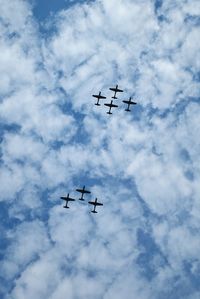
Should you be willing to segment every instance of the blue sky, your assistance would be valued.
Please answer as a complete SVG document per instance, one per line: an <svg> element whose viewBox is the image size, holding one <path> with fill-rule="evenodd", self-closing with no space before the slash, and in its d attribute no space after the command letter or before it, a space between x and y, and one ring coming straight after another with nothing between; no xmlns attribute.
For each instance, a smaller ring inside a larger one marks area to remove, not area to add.
<svg viewBox="0 0 200 299"><path fill-rule="evenodd" d="M66 298L113 299L130 298L151 299L200 299L199 220L200 169L199 152L199 96L200 49L199 34L200 5L198 0L173 0L158 1L120 0L80 1L44 1L0 0L1 9L0 16L1 49L0 66L1 79L0 86L0 230L1 234L0 251L0 298L10 299L62 299ZM104 103L111 99L112 93L108 88L117 84L125 91L115 102L120 106L107 116ZM85 202L79 202L76 188L85 185L92 191ZM86 201L96 198L104 204L95 215L90 213L91 208ZM130 113L124 112L125 106L121 101L131 96L138 103ZM70 204L70 209L62 209L63 203L60 197L68 193L77 200ZM107 97L100 107L95 106L92 94L100 92Z"/></svg>
<svg viewBox="0 0 200 299"><path fill-rule="evenodd" d="M35 1L34 6L34 11L33 9L34 14L39 20L44 21L45 18L49 17L52 12L53 14L62 9L64 9L68 7L67 1L62 0L54 1L43 0L41 1Z"/></svg>
<svg viewBox="0 0 200 299"><path fill-rule="evenodd" d="M63 9L66 9L78 2L80 1L74 1L58 0L56 1L52 0L50 1L46 0L42 0L40 1L34 1L33 3L34 7L33 12L37 19L41 20L39 21L43 21L47 18L51 16L51 14L54 14ZM84 2L82 1L81 1L79 2Z"/></svg>

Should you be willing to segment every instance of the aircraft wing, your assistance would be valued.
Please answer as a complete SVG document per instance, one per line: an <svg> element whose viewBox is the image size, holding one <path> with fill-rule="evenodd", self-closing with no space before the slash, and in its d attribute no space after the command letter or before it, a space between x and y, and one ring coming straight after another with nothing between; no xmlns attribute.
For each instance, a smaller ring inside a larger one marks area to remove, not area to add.
<svg viewBox="0 0 200 299"><path fill-rule="evenodd" d="M111 107L118 107L118 105L112 104Z"/></svg>
<svg viewBox="0 0 200 299"><path fill-rule="evenodd" d="M131 102L127 100L123 100L124 103L129 104Z"/></svg>
<svg viewBox="0 0 200 299"><path fill-rule="evenodd" d="M82 189L76 189L76 191L83 193L84 190Z"/></svg>
<svg viewBox="0 0 200 299"><path fill-rule="evenodd" d="M119 92L123 92L123 90L117 88L116 91Z"/></svg>
<svg viewBox="0 0 200 299"><path fill-rule="evenodd" d="M106 103L103 105L110 107L111 107L111 104L110 103Z"/></svg>
<svg viewBox="0 0 200 299"><path fill-rule="evenodd" d="M98 99L106 99L106 97L101 95L91 95L94 97Z"/></svg>
<svg viewBox="0 0 200 299"><path fill-rule="evenodd" d="M84 190L84 193L90 194L91 192L87 190Z"/></svg>
<svg viewBox="0 0 200 299"><path fill-rule="evenodd" d="M66 199L69 201L75 201L75 199L71 198Z"/></svg>
<svg viewBox="0 0 200 299"><path fill-rule="evenodd" d="M75 201L75 199L68 197L59 197L62 199L68 201Z"/></svg>
<svg viewBox="0 0 200 299"><path fill-rule="evenodd" d="M98 202L97 201L95 205L98 206L103 206L103 204Z"/></svg>
<svg viewBox="0 0 200 299"><path fill-rule="evenodd" d="M97 202L93 201L95 202L90 201L87 203L97 206L102 206L104 204Z"/></svg>
<svg viewBox="0 0 200 299"><path fill-rule="evenodd" d="M100 99L106 99L106 97L104 96L100 96Z"/></svg>
<svg viewBox="0 0 200 299"><path fill-rule="evenodd" d="M123 102L130 105L133 104L137 104L137 103L130 100L123 100Z"/></svg>

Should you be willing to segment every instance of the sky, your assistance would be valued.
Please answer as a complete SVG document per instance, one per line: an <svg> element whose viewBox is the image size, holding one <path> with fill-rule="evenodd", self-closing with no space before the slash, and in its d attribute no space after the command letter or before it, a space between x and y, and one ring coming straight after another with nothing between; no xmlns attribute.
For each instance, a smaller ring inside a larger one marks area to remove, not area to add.
<svg viewBox="0 0 200 299"><path fill-rule="evenodd" d="M45 23L46 19L50 18L61 10L65 10L76 4L78 4L83 3L87 1L81 0L78 1L74 0L49 0L33 0L29 2L32 4L32 11L34 16L37 20L43 24ZM88 0L87 2L90 2L93 0Z"/></svg>
<svg viewBox="0 0 200 299"><path fill-rule="evenodd" d="M0 0L0 143L0 298L5 299L85 299L153 299L200 299L200 157L199 124L200 104L200 2L196 0L132 0L56 1ZM113 94L108 88L117 85L124 90L114 102L120 107L113 109L113 115L106 114L105 102L110 101ZM84 202L78 201L79 195L75 190L84 185L91 191ZM99 107L94 105L95 100L91 95L100 91L107 97ZM96 198L104 205L97 208L98 214L89 213L92 209L87 202ZM63 209L63 203L60 197L68 194L77 200L69 204L70 209ZM125 111L126 106L122 101L131 97L138 103L129 112Z"/></svg>

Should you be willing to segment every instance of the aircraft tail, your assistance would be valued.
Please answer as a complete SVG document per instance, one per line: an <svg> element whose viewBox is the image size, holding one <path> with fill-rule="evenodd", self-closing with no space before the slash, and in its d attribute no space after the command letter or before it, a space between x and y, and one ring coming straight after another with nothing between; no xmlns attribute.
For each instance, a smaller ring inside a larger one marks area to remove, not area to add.
<svg viewBox="0 0 200 299"><path fill-rule="evenodd" d="M97 213L97 211L93 210L94 211L90 211L93 213Z"/></svg>
<svg viewBox="0 0 200 299"><path fill-rule="evenodd" d="M107 112L107 114L112 114L112 112Z"/></svg>
<svg viewBox="0 0 200 299"><path fill-rule="evenodd" d="M63 206L63 208L70 208L67 206Z"/></svg>
<svg viewBox="0 0 200 299"><path fill-rule="evenodd" d="M102 106L98 103L95 103L96 106Z"/></svg>
<svg viewBox="0 0 200 299"><path fill-rule="evenodd" d="M116 96L112 96L113 99L117 99L117 97Z"/></svg>
<svg viewBox="0 0 200 299"><path fill-rule="evenodd" d="M124 110L130 112L132 110L128 109L126 109Z"/></svg>

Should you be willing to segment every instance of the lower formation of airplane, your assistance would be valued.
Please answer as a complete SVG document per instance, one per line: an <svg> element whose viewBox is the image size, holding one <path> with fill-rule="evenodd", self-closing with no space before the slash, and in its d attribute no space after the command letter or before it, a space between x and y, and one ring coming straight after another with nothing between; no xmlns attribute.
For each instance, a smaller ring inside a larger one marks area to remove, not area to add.
<svg viewBox="0 0 200 299"><path fill-rule="evenodd" d="M93 210L90 212L94 213L97 213L96 208L96 206L103 206L103 204L97 201L97 197L95 200L96 201L89 201L88 203L94 206Z"/></svg>
<svg viewBox="0 0 200 299"><path fill-rule="evenodd" d="M88 203L94 206L94 209L90 212L94 213L97 213L96 208L96 206L103 206L103 204L97 201L97 197L95 200L96 201L89 201ZM74 200L76 199L69 197L69 193L68 192L67 196L65 196L59 197L62 199L66 201L65 207L64 205L63 208L69 208L68 203L68 202L72 201L76 201ZM76 189L76 191L81 193L81 198L79 198L79 200L84 201L83 195L86 194L90 194L91 192L85 189L85 187L84 185L82 189Z"/></svg>

